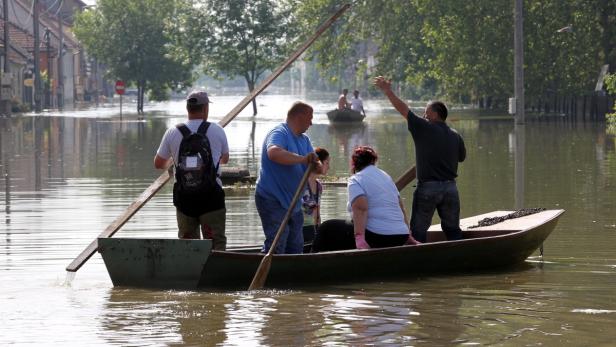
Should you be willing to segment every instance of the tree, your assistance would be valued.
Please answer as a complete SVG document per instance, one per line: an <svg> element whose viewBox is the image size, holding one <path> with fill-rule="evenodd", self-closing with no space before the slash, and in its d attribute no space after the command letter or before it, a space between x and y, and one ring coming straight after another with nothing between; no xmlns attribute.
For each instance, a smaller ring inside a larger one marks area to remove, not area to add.
<svg viewBox="0 0 616 347"><path fill-rule="evenodd" d="M143 114L143 102L146 89L154 93L155 98L165 98L168 89L181 89L191 84L193 63L196 59L197 50L186 44L190 41L191 31L186 30L193 7L190 0L98 0L96 8L87 10L77 16L75 24L75 34L85 47L88 53L107 66L107 77L123 80L127 83L136 85L138 89L138 99L137 110L139 114Z"/></svg>
<svg viewBox="0 0 616 347"><path fill-rule="evenodd" d="M220 78L224 77L231 78L240 76L245 79L249 92L253 91L258 81L266 71L275 69L286 57L296 38L296 31L290 9L286 2L273 0L253 0L249 1L233 0L209 0L202 8L203 14L200 18L202 31L200 43L195 44L202 48L204 72L213 77ZM253 98L253 115L257 114L256 100Z"/></svg>
<svg viewBox="0 0 616 347"><path fill-rule="evenodd" d="M349 13L339 20L334 30L327 33L311 50L312 57L319 62L318 68L332 80L346 77L340 67L362 58L356 49L366 42L376 45L374 52L369 52L377 62L371 65L373 74L384 74L401 84L416 86L408 89L416 96L426 93L445 96L454 101L471 102L486 106L492 105L503 106L513 90L513 0L392 0L388 1L366 0L355 2ZM616 0L589 1L585 0L546 0L525 2L524 27L525 61L525 87L529 102L550 91L562 94L581 94L591 90L601 65L608 63L613 70L616 66L616 19L613 14L616 7ZM305 26L318 20L336 4L336 0L304 0L296 9ZM573 31L556 32L568 24L572 24Z"/></svg>

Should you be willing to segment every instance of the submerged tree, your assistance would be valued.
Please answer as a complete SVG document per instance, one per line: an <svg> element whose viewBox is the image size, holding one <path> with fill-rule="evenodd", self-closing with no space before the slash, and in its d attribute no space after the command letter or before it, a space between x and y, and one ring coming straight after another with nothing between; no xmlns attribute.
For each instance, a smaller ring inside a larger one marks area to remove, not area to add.
<svg viewBox="0 0 616 347"><path fill-rule="evenodd" d="M107 67L107 77L123 80L127 83L136 85L138 89L138 97L137 112L142 115L144 95L146 91L153 92L153 96L158 99L165 98L169 89L181 89L190 84L192 80L192 70L197 51L190 45L190 31L186 30L193 7L191 0L98 0L96 8L87 10L77 16L75 27L75 33L88 52Z"/></svg>
<svg viewBox="0 0 616 347"><path fill-rule="evenodd" d="M203 15L199 17L201 23L199 26L203 32L195 46L202 47L204 72L211 76L219 78L223 77L232 78L240 76L245 79L249 92L253 91L257 83L266 71L275 69L287 56L289 49L294 42L296 29L292 24L293 18L289 7L285 1L267 0L254 0L250 1L232 0L209 0L201 8ZM257 114L256 100L253 99L253 115Z"/></svg>

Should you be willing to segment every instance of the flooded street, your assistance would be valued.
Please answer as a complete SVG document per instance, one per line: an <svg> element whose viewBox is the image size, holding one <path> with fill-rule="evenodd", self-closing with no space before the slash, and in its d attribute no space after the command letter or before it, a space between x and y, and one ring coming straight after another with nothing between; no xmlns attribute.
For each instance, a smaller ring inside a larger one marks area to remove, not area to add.
<svg viewBox="0 0 616 347"><path fill-rule="evenodd" d="M95 254L77 273L73 281L67 281L65 267L146 189L161 173L153 168L153 157L165 129L185 119L184 101L146 105L144 121L137 118L134 104L126 103L120 118L118 104L89 110L0 118L0 277L0 345L176 346L183 345L223 346L422 345L427 346L458 345L609 346L616 338L613 327L616 314L616 138L598 123L572 123L557 119L531 120L520 129L525 146L522 188L516 178L514 122L504 115L482 116L470 111L452 110L447 122L465 138L468 156L460 166L458 184L464 217L496 210L513 210L519 198L524 206L566 209L557 226L544 245L543 261L537 252L520 268L502 272L418 277L389 282L351 283L308 290L221 293L114 288L99 254ZM315 107L314 123L308 132L314 146L327 147L332 157L330 176L349 177L348 159L354 145L370 144L380 153L378 166L396 178L414 164L414 148L404 120L383 100L365 100L367 117L363 124L330 125L325 113L335 104L333 96L310 96L303 98ZM267 131L285 118L288 107L299 97L267 94L258 98L259 115L253 119L250 106L225 128L230 145L230 166L245 168L254 176L258 173L260 148ZM123 237L175 238L177 233L169 183L115 235ZM227 190L227 246L258 244L264 239L254 202L253 188ZM346 188L327 186L323 195L322 220L346 216ZM210 121L219 121L244 97L212 95ZM412 184L402 192L407 207L411 206ZM391 264L411 268L422 264Z"/></svg>

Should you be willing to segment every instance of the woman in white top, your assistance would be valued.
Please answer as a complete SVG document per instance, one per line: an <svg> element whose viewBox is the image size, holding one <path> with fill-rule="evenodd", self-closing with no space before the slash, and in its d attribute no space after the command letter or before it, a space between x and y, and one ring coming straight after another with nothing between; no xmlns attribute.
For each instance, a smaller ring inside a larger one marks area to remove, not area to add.
<svg viewBox="0 0 616 347"><path fill-rule="evenodd" d="M354 175L349 178L347 187L348 191L348 199L347 208L351 215L352 221L338 220L329 220L322 223L317 232L313 246L314 252L348 249L365 249L398 246L406 244L417 244L418 242L410 236L406 216L399 193L391 177L375 165L378 158L377 153L370 146L359 146L354 149L351 161L352 171Z"/></svg>

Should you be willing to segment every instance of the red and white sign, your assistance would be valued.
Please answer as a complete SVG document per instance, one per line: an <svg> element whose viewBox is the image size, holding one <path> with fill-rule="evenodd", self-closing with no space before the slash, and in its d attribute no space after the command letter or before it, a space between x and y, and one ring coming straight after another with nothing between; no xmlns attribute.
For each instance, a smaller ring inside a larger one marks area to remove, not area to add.
<svg viewBox="0 0 616 347"><path fill-rule="evenodd" d="M125 93L125 85L123 81L119 80L117 80L115 84L115 90L117 94L122 95Z"/></svg>

